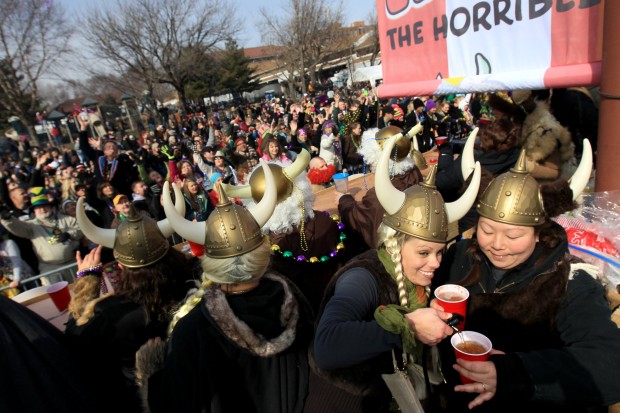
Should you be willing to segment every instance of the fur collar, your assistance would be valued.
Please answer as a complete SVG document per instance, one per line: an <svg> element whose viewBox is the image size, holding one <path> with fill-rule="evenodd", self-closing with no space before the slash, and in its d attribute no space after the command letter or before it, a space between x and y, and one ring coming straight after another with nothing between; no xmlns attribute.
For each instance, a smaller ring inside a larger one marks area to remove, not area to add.
<svg viewBox="0 0 620 413"><path fill-rule="evenodd" d="M526 118L523 124L521 138L519 144L525 149L528 156L535 161L539 162L543 161L551 155L554 151L558 150L562 161L566 161L572 158L574 154L574 145L569 131L559 123L555 117L550 112L547 102L537 101L535 109Z"/></svg>
<svg viewBox="0 0 620 413"><path fill-rule="evenodd" d="M239 347L244 349L259 357L270 357L285 351L295 341L297 324L299 317L299 311L297 302L287 282L280 276L273 274L265 274L264 278L280 283L284 291L284 300L281 307L280 321L285 330L276 338L269 340L256 333L244 322L237 318L230 308L224 292L215 284L206 290L202 301L210 315L225 336Z"/></svg>
<svg viewBox="0 0 620 413"><path fill-rule="evenodd" d="M312 207L315 199L314 193L305 172L297 176L294 182L293 190L290 196L277 204L271 216L267 222L262 228L263 235L271 233L282 234L290 233L304 222L314 218L314 212ZM290 161L288 164L280 162L269 162L277 164L283 167L290 165ZM302 209L300 205L302 199L304 203L304 215L302 215ZM253 200L247 205L254 205L256 204Z"/></svg>

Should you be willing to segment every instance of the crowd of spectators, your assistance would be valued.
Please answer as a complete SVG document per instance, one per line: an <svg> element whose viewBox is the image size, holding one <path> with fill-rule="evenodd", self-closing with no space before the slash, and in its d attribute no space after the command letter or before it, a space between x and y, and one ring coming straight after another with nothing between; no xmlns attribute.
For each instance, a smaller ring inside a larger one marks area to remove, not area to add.
<svg viewBox="0 0 620 413"><path fill-rule="evenodd" d="M33 275L70 261L71 254L57 247L52 254L47 247L58 244L71 249L81 248L86 252L91 246L80 234L73 220L66 229L59 224L75 214L75 204L78 198L84 198L88 215L94 223L104 228L114 228L124 220L130 203L144 213L158 220L166 218L160 200L164 181L176 182L184 193L187 219L205 221L213 209L216 197L213 186L217 181L243 186L260 159L285 163L294 161L301 150L308 150L313 158L308 176L316 191L330 186L333 173L343 171L351 174L368 172L368 166L359 152L363 133L368 129L395 126L408 130L418 123L424 126L416 138L420 151L438 150L435 138L446 137L442 152L457 153L462 146L453 144L464 140L476 125L489 121L495 116L487 94L433 96L380 100L371 85L361 83L348 88L312 92L297 99L279 97L257 103L247 103L229 106L214 106L187 105L183 110L160 112L158 116L144 115L142 131L125 131L120 123L106 122L107 136L97 137L91 133L89 122L76 115L72 117L80 133L76 145L22 145L19 150L0 159L0 198L2 202L3 231L16 245L5 247L14 252L16 246L24 266L5 255L6 267L13 286L17 286L24 273ZM14 222L18 221L37 226L46 225L35 213L49 204L49 227L35 236ZM44 197L35 205L32 201L34 196Z"/></svg>

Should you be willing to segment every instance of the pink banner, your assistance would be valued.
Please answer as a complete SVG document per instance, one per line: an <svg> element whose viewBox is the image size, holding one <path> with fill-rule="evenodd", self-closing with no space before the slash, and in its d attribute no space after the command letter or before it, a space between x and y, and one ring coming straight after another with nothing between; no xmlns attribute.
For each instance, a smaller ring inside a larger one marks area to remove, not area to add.
<svg viewBox="0 0 620 413"><path fill-rule="evenodd" d="M377 0L378 23L384 83L379 88L379 96L384 97L413 96L436 94L596 85L600 80L603 0Z"/></svg>

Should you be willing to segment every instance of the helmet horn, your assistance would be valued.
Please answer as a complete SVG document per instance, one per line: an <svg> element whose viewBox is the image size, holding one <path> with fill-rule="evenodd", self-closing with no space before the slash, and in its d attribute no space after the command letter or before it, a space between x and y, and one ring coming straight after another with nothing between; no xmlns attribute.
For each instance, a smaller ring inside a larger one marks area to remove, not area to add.
<svg viewBox="0 0 620 413"><path fill-rule="evenodd" d="M204 246L206 234L204 222L195 222L185 219L183 215L181 215L173 205L170 195L170 183L165 181L163 189L163 205L167 218L169 224L179 235L185 239ZM175 190L175 197L179 189L173 182L173 187Z"/></svg>
<svg viewBox="0 0 620 413"><path fill-rule="evenodd" d="M94 243L99 244L110 249L114 248L116 229L107 229L101 228L93 224L85 213L84 199L79 198L76 207L76 218L79 226L83 234Z"/></svg>
<svg viewBox="0 0 620 413"><path fill-rule="evenodd" d="M593 165L593 157L591 145L588 139L583 139L583 146L582 157L579 165L570 180L570 187L573 193L573 201L575 201L581 194L589 181Z"/></svg>
<svg viewBox="0 0 620 413"><path fill-rule="evenodd" d="M466 191L458 200L449 203L445 203L446 212L449 224L450 223L457 221L467 214L477 197L479 189L481 177L481 167L479 162L476 162L475 164L473 177Z"/></svg>
<svg viewBox="0 0 620 413"><path fill-rule="evenodd" d="M378 200L388 215L392 215L399 211L405 201L406 195L392 185L389 175L389 162L391 153L397 139L399 139L403 134L398 134L393 136L386 142L377 166L375 173L375 188Z"/></svg>
<svg viewBox="0 0 620 413"><path fill-rule="evenodd" d="M475 140L479 130L477 126L470 134L464 146L462 153L461 165L461 169L463 180L467 180L467 179L475 167L474 150Z"/></svg>
<svg viewBox="0 0 620 413"><path fill-rule="evenodd" d="M248 211L254 218L260 227L264 226L270 218L275 208L277 201L277 192L275 180L273 174L268 166L267 162L261 159L259 161L265 175L265 192L261 200L258 204L248 207Z"/></svg>
<svg viewBox="0 0 620 413"><path fill-rule="evenodd" d="M186 211L186 207L182 192L176 185L172 185L175 193L175 208L181 216L184 216ZM169 222L167 218L157 222L158 227L164 236L166 238L170 237L175 232Z"/></svg>

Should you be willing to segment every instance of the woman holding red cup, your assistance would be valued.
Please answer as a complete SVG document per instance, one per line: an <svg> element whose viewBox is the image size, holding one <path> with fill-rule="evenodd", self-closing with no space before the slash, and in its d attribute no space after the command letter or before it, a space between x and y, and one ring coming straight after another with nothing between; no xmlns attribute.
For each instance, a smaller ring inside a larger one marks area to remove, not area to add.
<svg viewBox="0 0 620 413"><path fill-rule="evenodd" d="M602 287L593 276L595 269L569 254L566 233L550 218L575 208L574 201L581 193L589 179L593 158L588 142L584 139L584 152L581 163L568 185L566 180L540 186L526 169L524 150L514 168L494 179L482 195L477 205L478 218L474 238L456 243L446 253L434 280L434 286L449 283L462 285L469 293L464 335L471 331L482 334L493 343L488 361L467 361L460 357L455 360L454 348L445 340L440 347L444 374L451 389L457 392L446 395L448 412L466 411L513 412L586 412L588 408L609 405L620 401L620 382L616 379L620 366L620 331L610 320L610 312ZM435 300L431 306L443 309Z"/></svg>

